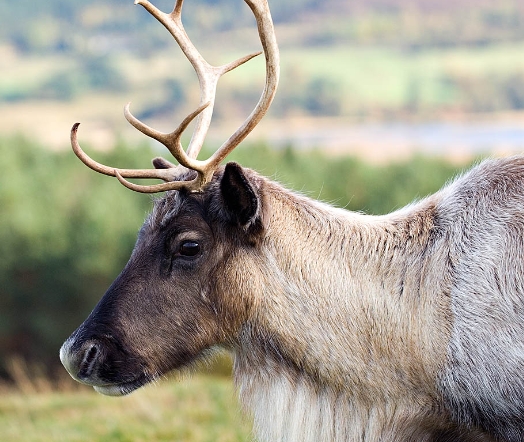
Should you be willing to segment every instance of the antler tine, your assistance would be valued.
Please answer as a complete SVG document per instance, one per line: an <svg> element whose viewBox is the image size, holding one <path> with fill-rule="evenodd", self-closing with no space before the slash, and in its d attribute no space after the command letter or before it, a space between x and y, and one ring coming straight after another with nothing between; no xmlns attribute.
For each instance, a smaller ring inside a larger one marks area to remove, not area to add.
<svg viewBox="0 0 524 442"><path fill-rule="evenodd" d="M116 170L122 177L135 178L145 178L160 179L166 181L171 181L173 178L173 169L117 169L109 167L97 162L88 156L81 148L77 139L77 133L80 123L75 123L71 130L71 144L74 152L79 159L88 167L102 174L115 177L117 174Z"/></svg>
<svg viewBox="0 0 524 442"><path fill-rule="evenodd" d="M200 54L189 38L183 26L181 19L183 0L177 0L174 9L170 14L164 13L147 0L135 0L135 4L141 5L167 29L175 39L183 52L192 65L197 75L199 81L201 93L200 102L200 106L209 103L208 107L199 114L196 123L195 128L187 149L187 156L194 159L198 156L209 128L213 112L217 86L219 78L226 73L248 61L254 57L260 54L260 52L248 55L226 65L216 67L209 64Z"/></svg>
<svg viewBox="0 0 524 442"><path fill-rule="evenodd" d="M266 80L263 92L254 110L234 134L230 136L216 152L206 162L206 168L215 169L234 148L244 140L246 136L250 133L263 117L269 108L272 102L278 86L279 78L279 52L276 37L269 7L267 0L244 0L252 10L257 23L260 39L263 47L266 60Z"/></svg>
<svg viewBox="0 0 524 442"><path fill-rule="evenodd" d="M113 170L119 182L129 189L141 193L155 193L173 190L179 190L185 188L192 187L187 185L194 182L196 180L190 181L175 181L167 182L162 184L150 185L138 185L130 182L123 177L118 169Z"/></svg>
<svg viewBox="0 0 524 442"><path fill-rule="evenodd" d="M211 103L207 102L202 105L186 117L178 127L172 133L163 133L152 128L133 116L130 110L130 102L125 106L124 113L127 120L132 125L138 130L147 136L152 138L164 144L181 165L199 172L201 171L201 162L199 162L193 158L189 157L183 149L180 140L183 133L192 120L205 110Z"/></svg>
<svg viewBox="0 0 524 442"><path fill-rule="evenodd" d="M140 4L163 25L169 30L192 65L198 77L201 93L199 107L185 118L179 126L171 133L163 133L146 125L131 114L129 103L124 112L127 119L134 127L146 135L164 144L178 161L181 166L173 167L165 161L161 164L154 162L155 169L117 169L100 164L89 157L80 147L77 140L78 123L74 125L71 131L71 142L73 150L82 162L92 169L105 175L114 176L127 187L135 191L149 193L185 188L190 191L200 191L211 179L219 164L253 129L264 115L272 102L278 84L279 74L279 55L272 21L267 0L245 0L254 13L266 60L266 80L263 92L256 107L239 129L207 160L200 162L197 158L210 124L215 100L217 83L221 76L248 61L262 52L258 52L242 57L225 65L216 67L209 64L201 55L190 40L184 29L181 19L183 0L176 0L173 11L166 15L147 0L135 0L135 4ZM168 183L149 186L138 185L130 182L124 178L152 178L164 180ZM182 133L195 118L195 127L187 151L182 148L181 141ZM186 181L176 181L184 167L198 172L193 180Z"/></svg>

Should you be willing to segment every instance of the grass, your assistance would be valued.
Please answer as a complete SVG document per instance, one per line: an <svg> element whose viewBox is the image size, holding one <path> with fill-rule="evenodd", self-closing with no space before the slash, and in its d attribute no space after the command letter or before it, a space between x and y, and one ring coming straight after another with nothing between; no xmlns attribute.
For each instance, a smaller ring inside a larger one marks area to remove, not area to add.
<svg viewBox="0 0 524 442"><path fill-rule="evenodd" d="M384 113L403 116L406 110L431 118L443 112L465 109L470 113L472 97L464 96L464 90L448 79L459 79L464 85L473 84L478 89L480 98L492 97L494 103L501 90L486 87L502 78L524 74L524 42L502 42L476 47L447 47L404 50L394 47L366 45L294 46L281 41L281 81L272 114L280 117L302 115L298 103L308 92L312 98L323 94L314 88L315 80L322 80L327 88L328 98L340 104L340 116L367 116L371 119ZM145 121L163 131L172 130L174 122L181 121L198 101L199 92L195 74L174 43L145 57L139 53L127 52L115 55L111 62L114 68L114 80L123 79L123 90L86 90L79 87L69 100L51 99L46 94L47 82L69 76L73 84L82 78L81 56L40 54L26 57L4 48L5 55L0 64L0 98L0 133L37 133L43 143L56 147L67 146L70 126L77 120L85 123L81 138L98 146L107 146L115 143L117 133L126 139L137 140L138 136L122 117L122 106L132 100L132 109L137 115L148 109L162 110ZM255 104L262 89L264 73L263 57L259 57L225 76L219 82L215 117L222 127L229 122L242 121ZM240 43L232 47L218 39L202 47L202 52L214 63L225 63L258 47L253 31L249 29L248 38L235 34ZM178 100L171 97L173 82L177 82L186 98Z"/></svg>
<svg viewBox="0 0 524 442"><path fill-rule="evenodd" d="M418 52L404 51L390 47L368 46L294 47L281 49L281 61L284 83L287 75L302 75L308 78L330 78L341 84L346 93L352 92L352 101L367 102L371 100L393 104L402 98L407 83L415 79L425 82L431 82L448 73L460 73L474 77L490 75L506 75L524 70L524 59L520 56L524 50L524 42L502 43L467 49L460 47L429 49ZM129 82L135 96L139 90L151 96L162 81L171 77L192 85L194 81L192 69L175 48L171 46L148 58L127 55L115 58L119 73ZM68 56L46 55L27 57L12 56L8 68L0 76L0 91L11 89L31 89L44 82L59 70L74 76L79 74L78 67ZM263 80L263 62L262 57L225 76L222 82L226 89L253 84L253 78ZM246 54L242 51L223 48L220 62L226 62ZM130 92L118 93L124 98L129 98ZM91 97L97 92L90 92ZM290 82L297 80L289 78Z"/></svg>
<svg viewBox="0 0 524 442"><path fill-rule="evenodd" d="M474 78L478 77L507 75L524 71L524 60L520 55L524 50L524 43L502 43L489 46L465 49L460 47L431 49L418 52L410 52L381 47L367 47L335 46L327 48L307 48L282 51L282 67L284 82L286 78L286 72L295 71L306 77L321 77L331 79L340 85L347 100L357 106L402 106L405 102L410 84L417 81L423 89L423 100L430 104L439 104L442 91L442 78L448 75L462 75Z"/></svg>
<svg viewBox="0 0 524 442"><path fill-rule="evenodd" d="M68 392L24 393L9 390L0 396L0 441L5 442L73 442L77 441L146 442L166 441L195 442L239 442L251 440L251 430L247 418L243 418L236 400L232 383L228 378L199 374L177 382L171 381L143 388L128 396L120 398L106 397L86 388Z"/></svg>

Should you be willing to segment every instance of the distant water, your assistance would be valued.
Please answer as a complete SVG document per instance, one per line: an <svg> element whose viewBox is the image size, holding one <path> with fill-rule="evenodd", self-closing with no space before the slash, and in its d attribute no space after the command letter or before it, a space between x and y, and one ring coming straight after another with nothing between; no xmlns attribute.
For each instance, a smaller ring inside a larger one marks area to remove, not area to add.
<svg viewBox="0 0 524 442"><path fill-rule="evenodd" d="M267 134L270 142L277 145L290 144L298 148L316 148L348 153L352 152L374 156L385 154L389 157L396 152L403 153L421 152L432 155L459 156L467 156L494 153L505 154L524 153L524 121L499 122L440 122L416 124L398 123L371 123L359 125L328 124L320 125L312 124L300 127L287 127Z"/></svg>

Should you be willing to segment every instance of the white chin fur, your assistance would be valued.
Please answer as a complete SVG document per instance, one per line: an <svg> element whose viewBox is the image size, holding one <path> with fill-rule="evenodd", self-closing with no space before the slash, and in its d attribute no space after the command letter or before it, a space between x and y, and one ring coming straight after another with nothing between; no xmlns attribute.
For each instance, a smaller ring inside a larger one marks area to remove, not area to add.
<svg viewBox="0 0 524 442"><path fill-rule="evenodd" d="M101 394L108 396L122 396L126 394L123 390L121 386L115 385L111 386L93 386L94 390Z"/></svg>

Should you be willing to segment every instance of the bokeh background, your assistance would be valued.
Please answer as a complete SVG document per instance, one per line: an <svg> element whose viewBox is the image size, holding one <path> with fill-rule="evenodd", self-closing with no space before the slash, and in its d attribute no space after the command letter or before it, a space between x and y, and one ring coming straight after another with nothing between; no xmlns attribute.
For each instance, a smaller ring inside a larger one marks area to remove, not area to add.
<svg viewBox="0 0 524 442"><path fill-rule="evenodd" d="M122 116L122 105L131 100L134 114L151 125L167 132L198 105L199 92L195 74L166 30L131 0L49 0L42 2L22 0L0 3L0 385L0 440L160 440L209 441L249 440L249 417L241 420L227 374L231 364L224 358L190 380L138 393L117 403L72 386L59 363L58 350L63 340L81 323L125 263L152 199L126 190L115 180L92 173L75 158L69 147L69 130L76 121L82 122L78 135L85 149L100 161L120 167L146 167L152 157L162 153L161 148L132 129ZM520 0L270 0L281 51L282 73L278 94L268 115L231 158L308 195L342 207L376 214L386 213L438 189L456 173L482 156L518 153L524 149L524 3ZM260 48L249 8L240 0L185 0L183 21L191 38L209 63L222 64ZM257 102L264 82L264 60L256 59L221 78L213 122L202 157L213 150L238 127ZM174 6L172 0L158 0L154 3L166 12Z"/></svg>

